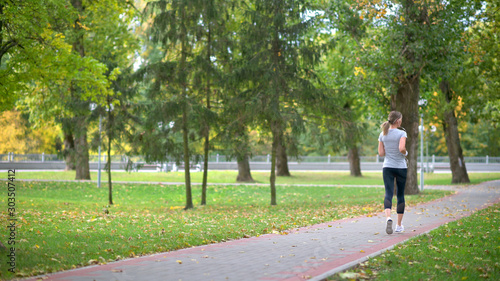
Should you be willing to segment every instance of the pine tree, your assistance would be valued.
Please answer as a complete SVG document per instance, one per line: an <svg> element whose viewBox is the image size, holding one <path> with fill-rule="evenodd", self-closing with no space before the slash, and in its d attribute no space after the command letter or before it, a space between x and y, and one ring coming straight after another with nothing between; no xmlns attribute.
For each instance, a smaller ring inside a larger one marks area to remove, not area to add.
<svg viewBox="0 0 500 281"><path fill-rule="evenodd" d="M193 90L197 95L197 110L194 110L194 123L200 124L199 130L199 136L204 139L203 150L203 173L202 186L201 205L206 205L207 200L208 162L210 147L210 138L211 126L216 125L218 118L216 113L218 109L217 106L218 101L215 94L219 97L222 87L222 60L228 56L228 50L227 46L231 44L228 34L228 26L234 21L235 3L227 0L202 0L200 3L200 10L201 24L198 29L198 39L195 47L197 51L193 60ZM211 107L215 102L216 108Z"/></svg>
<svg viewBox="0 0 500 281"><path fill-rule="evenodd" d="M250 101L256 122L272 134L271 168L270 184L271 192L271 205L277 205L275 185L277 150L280 145L284 147L283 136L285 131L295 134L303 131L303 121L297 104L314 102L316 90L312 82L315 78L312 68L319 60L319 48L311 36L316 17L306 15L314 10L311 1L296 1L276 0L270 1L256 0L250 2L245 11L245 20L242 24L240 33L242 58L241 65L236 71L236 75L244 81L245 93Z"/></svg>
<svg viewBox="0 0 500 281"><path fill-rule="evenodd" d="M157 44L162 50L162 56L160 60L146 67L148 74L153 80L153 86L149 93L151 100L157 101L155 112L161 107L163 117L171 116L176 110L169 107L168 105L179 108L181 116L179 121L182 134L183 158L185 175L186 201L185 209L193 208L190 173L190 164L189 131L193 106L197 107L196 97L193 93L194 88L192 82L195 65L194 58L196 52L195 48L201 32L199 23L202 13L203 1L189 0L182 0L178 1L156 1L148 3L145 10L147 15L151 16L153 21L150 27L151 41ZM166 119L163 124L169 124ZM174 126L178 126L176 121Z"/></svg>

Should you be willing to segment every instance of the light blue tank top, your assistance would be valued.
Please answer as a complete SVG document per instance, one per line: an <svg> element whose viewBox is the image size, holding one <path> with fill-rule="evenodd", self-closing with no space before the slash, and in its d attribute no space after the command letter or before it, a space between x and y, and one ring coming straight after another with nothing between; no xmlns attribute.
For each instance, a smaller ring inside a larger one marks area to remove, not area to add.
<svg viewBox="0 0 500 281"><path fill-rule="evenodd" d="M403 169L407 168L405 157L399 150L399 144L401 137L407 138L407 134L405 131L397 129L389 129L388 134L384 136L382 131L379 136L379 141L383 142L385 150L385 156L383 166L385 168L398 168Z"/></svg>

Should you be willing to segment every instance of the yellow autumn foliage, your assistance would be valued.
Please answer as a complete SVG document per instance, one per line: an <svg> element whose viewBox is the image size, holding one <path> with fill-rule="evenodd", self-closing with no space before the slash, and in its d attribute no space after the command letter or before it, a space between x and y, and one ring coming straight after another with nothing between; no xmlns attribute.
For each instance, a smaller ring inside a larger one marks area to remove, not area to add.
<svg viewBox="0 0 500 281"><path fill-rule="evenodd" d="M10 152L20 153L24 153L26 150L26 144L22 141L25 135L25 127L21 121L19 117L19 113L14 111L4 111L0 116L0 154L6 154Z"/></svg>
<svg viewBox="0 0 500 281"><path fill-rule="evenodd" d="M366 78L366 74L363 68L361 67L355 67L355 71L354 72L355 76L359 76L357 75L362 74L364 78Z"/></svg>
<svg viewBox="0 0 500 281"><path fill-rule="evenodd" d="M21 113L17 111L5 111L0 114L0 154L6 154L10 152L17 154L40 153L53 154L57 153L55 145L60 132L60 128L54 125L48 124L38 128L31 128L28 126L28 122L21 117Z"/></svg>

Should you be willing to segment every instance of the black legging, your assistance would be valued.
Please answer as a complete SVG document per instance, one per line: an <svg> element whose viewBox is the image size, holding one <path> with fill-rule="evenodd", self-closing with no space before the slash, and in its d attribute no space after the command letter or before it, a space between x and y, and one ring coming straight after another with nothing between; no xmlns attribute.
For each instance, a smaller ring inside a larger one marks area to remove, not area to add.
<svg viewBox="0 0 500 281"><path fill-rule="evenodd" d="M385 191L384 208L387 209L392 209L392 201L394 193L394 178L396 178L397 190L397 214L404 214L405 206L405 202L404 193L407 175L407 169L389 168L383 168L383 178L385 187Z"/></svg>

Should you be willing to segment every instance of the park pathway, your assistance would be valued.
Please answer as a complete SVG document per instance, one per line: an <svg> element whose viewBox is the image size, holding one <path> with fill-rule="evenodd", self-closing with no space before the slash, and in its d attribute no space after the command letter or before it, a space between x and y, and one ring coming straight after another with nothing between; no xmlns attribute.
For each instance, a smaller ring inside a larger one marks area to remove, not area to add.
<svg viewBox="0 0 500 281"><path fill-rule="evenodd" d="M28 280L91 280L104 281L121 280L125 281L148 280L181 280L185 281L224 280L322 280L328 276L346 269L392 248L397 244L436 228L448 222L459 219L481 209L500 202L500 180L465 187L451 187L458 193L441 199L407 209L403 223L406 229L404 233L388 235L385 232L385 219L382 212L374 216L340 220L292 230L288 235L271 234L169 252L120 261L98 266L93 266L37 277ZM429 187L425 188L450 189L449 187Z"/></svg>

